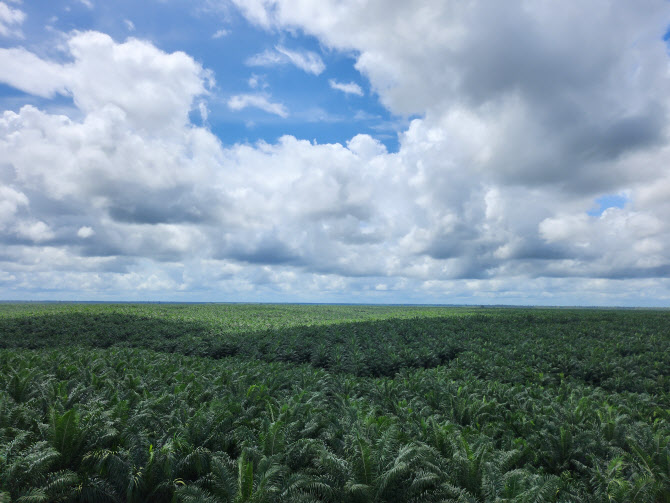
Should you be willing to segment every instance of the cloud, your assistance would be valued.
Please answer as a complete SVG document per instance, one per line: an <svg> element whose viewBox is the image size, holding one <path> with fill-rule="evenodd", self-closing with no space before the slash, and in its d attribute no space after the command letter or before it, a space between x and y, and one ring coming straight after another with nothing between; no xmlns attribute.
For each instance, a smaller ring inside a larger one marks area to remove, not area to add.
<svg viewBox="0 0 670 503"><path fill-rule="evenodd" d="M282 46L276 46L276 50L290 61L293 65L306 72L316 75L321 74L325 69L325 65L319 55L311 51L296 51L290 50Z"/></svg>
<svg viewBox="0 0 670 503"><path fill-rule="evenodd" d="M645 222L660 221L666 209L658 197L652 205L637 196L668 183L662 168L668 155L668 56L662 37L670 20L668 3L650 0L644 13L624 3L604 10L599 2L566 4L562 7L520 4L511 9L482 2L425 2L421 9L400 3L389 7L388 2L323 2L317 7L305 3L298 6L282 0L260 0L236 4L249 20L267 29L301 30L330 48L356 53L356 68L369 78L372 88L393 113L420 115L401 136L398 156L404 166L416 166L406 174L417 195L417 206L412 213L419 218L403 241L410 252L437 262L448 276L546 275L621 277L623 270L652 277L670 258L658 252L658 243L635 233ZM630 195L631 203L617 211L607 210L603 221L587 216L598 196L623 191ZM605 230L615 225L625 244L615 246ZM666 242L669 229L659 225L653 230L654 239ZM595 251L609 248L614 251L604 256ZM559 230L572 232L561 240ZM630 245L644 239L645 246Z"/></svg>
<svg viewBox="0 0 670 503"><path fill-rule="evenodd" d="M198 104L198 110L200 114L202 122L205 123L207 122L209 114L209 111L205 102L201 100Z"/></svg>
<svg viewBox="0 0 670 503"><path fill-rule="evenodd" d="M10 187L0 185L0 229L3 229L13 222L16 215L20 207L28 206L29 201L25 194L15 190Z"/></svg>
<svg viewBox="0 0 670 503"><path fill-rule="evenodd" d="M124 19L123 22L126 27L128 31L135 31L135 27L134 23L130 20L128 19Z"/></svg>
<svg viewBox="0 0 670 503"><path fill-rule="evenodd" d="M246 60L246 64L249 66L275 66L288 63L287 59L283 57L283 55L277 51L271 50L266 50L262 52L254 55Z"/></svg>
<svg viewBox="0 0 670 503"><path fill-rule="evenodd" d="M213 39L217 39L222 38L228 35L229 35L230 31L226 29L220 29L216 31L212 36Z"/></svg>
<svg viewBox="0 0 670 503"><path fill-rule="evenodd" d="M88 238L94 235L96 233L95 232L91 227L87 226L81 226L77 232L77 236L84 239Z"/></svg>
<svg viewBox="0 0 670 503"><path fill-rule="evenodd" d="M584 84L597 89L599 79L613 78L608 69L630 71L635 58L645 54L630 43L632 37L645 37L644 43L658 46L646 57L659 58L663 49L662 35L667 24L667 5L661 1L650 1L644 13L628 5L618 5L608 10L595 0L589 5L572 1L563 11L550 6L517 5L512 9L480 2L468 4L452 1L426 0L419 9L413 5L396 3L392 6L381 0L360 3L328 1L313 5L302 3L298 6L285 0L234 1L248 19L264 27L304 30L331 48L358 52L357 68L367 76L386 104L398 113L420 113L441 103L449 103L459 95L478 101L516 90L545 96L561 86L577 86Z"/></svg>
<svg viewBox="0 0 670 503"><path fill-rule="evenodd" d="M670 226L666 216L670 214L668 58L662 35L670 17L668 4L650 0L645 10L619 2L601 10L599 2L497 6L488 3L426 2L425 7L380 1L299 3L250 0L239 5L244 14L263 28L311 33L325 46L356 56L356 66L391 113L409 117L393 153L369 135L356 135L344 143L320 144L286 135L273 143L224 145L211 131L190 121L189 112L206 106L212 75L185 53L167 53L139 39L117 42L100 33L71 33L66 61L47 60L25 49L0 49L3 82L47 99L56 95L70 96L78 112L60 115L28 105L0 117L0 269L13 277L3 291L39 291L38 285L57 284L64 291L126 296L142 287L144 295L186 295L244 300L405 301L575 304L666 303L670 300ZM289 111L264 93L232 95L227 105L234 111L253 106L285 118ZM588 215L596 201L608 194L626 194L624 207L608 207L599 215ZM296 64L283 51L268 51L265 64Z"/></svg>
<svg viewBox="0 0 670 503"><path fill-rule="evenodd" d="M120 45L100 33L73 34L68 43L74 62L60 64L43 60L25 51L4 51L1 55L18 68L21 61L32 60L39 66L52 69L59 77L62 88L52 85L51 89L41 87L28 75L13 84L47 95L55 90L70 93L83 118L77 120L61 115L53 115L28 105L16 112L6 111L0 118L0 151L6 171L0 170L0 185L3 197L0 213L8 238L17 234L37 241L54 238L75 259L78 254L66 236L88 237L83 253L104 256L148 253L153 256L174 256L190 238L197 239L197 233L176 231L182 223L212 219L208 206L213 194L198 182L198 175L209 166L220 164L221 149L218 140L205 129L192 127L187 117L196 96L204 93L210 75L183 53L165 54L147 43L131 40ZM134 229L147 224L164 230L137 234ZM183 235L185 241L156 237L156 233ZM104 87L98 65L106 66ZM10 219L20 221L15 226L9 225Z"/></svg>
<svg viewBox="0 0 670 503"><path fill-rule="evenodd" d="M259 88L261 89L265 89L269 87L269 85L264 77L266 76L253 74L248 80L248 84L250 88L255 89Z"/></svg>
<svg viewBox="0 0 670 503"><path fill-rule="evenodd" d="M274 50L268 50L257 54L247 59L246 64L250 66L274 66L291 64L304 71L316 75L321 74L325 69L325 65L319 55L311 51L290 50L282 46L278 45Z"/></svg>
<svg viewBox="0 0 670 503"><path fill-rule="evenodd" d="M43 60L27 50L21 48L17 49L13 48L9 49L0 48L0 64L6 70L0 77L0 81L27 93L47 98L53 97L56 93L67 94L66 70L63 65Z"/></svg>
<svg viewBox="0 0 670 503"><path fill-rule="evenodd" d="M153 130L181 126L188 121L188 114L195 96L202 95L213 82L210 75L198 64L184 53L164 54L149 43L133 39L117 45L108 35L96 32L81 32L73 35L66 44L74 61L61 63L42 59L24 49L0 49L0 63L7 71L0 74L0 81L29 93L44 97L52 97L56 94L71 95L76 106L85 113L120 114L138 128Z"/></svg>
<svg viewBox="0 0 670 503"><path fill-rule="evenodd" d="M284 118L288 116L288 110L283 104L270 102L268 96L264 94L239 94L231 97L228 101L228 107L233 110L238 111L248 107L258 108L269 113L277 115Z"/></svg>
<svg viewBox="0 0 670 503"><path fill-rule="evenodd" d="M55 235L54 233L45 222L41 221L24 222L19 222L16 227L16 231L19 236L27 238L38 243L52 239Z"/></svg>
<svg viewBox="0 0 670 503"><path fill-rule="evenodd" d="M4 2L0 2L0 36L4 37L23 38L23 34L20 28L26 17L25 13L19 9L11 7Z"/></svg>
<svg viewBox="0 0 670 503"><path fill-rule="evenodd" d="M282 0L257 0L235 3L251 21L272 29L299 30L317 37L324 46L356 54L356 68L369 79L373 91L392 112L402 115L421 115L424 132L447 138L460 132L444 129L456 114L478 129L480 150L474 165L501 183L563 186L571 191L605 192L636 181L638 174L624 168L612 173L609 168L633 152L651 150L666 143L668 60L663 34L670 20L668 3L650 0L644 13L624 3L604 8L598 0L588 3L570 2L566 8L521 4L510 8L479 3L425 1L420 9L410 4L394 4L391 8L387 2L321 2L318 7L303 3L298 6Z"/></svg>
<svg viewBox="0 0 670 503"><path fill-rule="evenodd" d="M363 91L359 85L354 82L345 83L339 82L334 79L330 79L329 84L331 88L344 92L346 94L353 94L359 96L363 96Z"/></svg>

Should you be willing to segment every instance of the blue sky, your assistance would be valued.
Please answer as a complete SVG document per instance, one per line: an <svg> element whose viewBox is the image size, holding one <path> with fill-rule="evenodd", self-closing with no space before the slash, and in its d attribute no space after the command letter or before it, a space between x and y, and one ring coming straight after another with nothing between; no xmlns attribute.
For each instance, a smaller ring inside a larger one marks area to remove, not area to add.
<svg viewBox="0 0 670 503"><path fill-rule="evenodd" d="M428 0L418 2L245 0L52 1L0 0L0 299L143 300L668 306L670 295L670 77L667 38L670 4L663 0L603 5L600 0L514 4Z"/></svg>

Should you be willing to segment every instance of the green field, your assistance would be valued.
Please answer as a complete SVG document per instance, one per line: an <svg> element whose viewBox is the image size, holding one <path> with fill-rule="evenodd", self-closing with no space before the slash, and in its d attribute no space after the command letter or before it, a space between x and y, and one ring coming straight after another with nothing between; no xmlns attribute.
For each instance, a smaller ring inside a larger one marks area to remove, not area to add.
<svg viewBox="0 0 670 503"><path fill-rule="evenodd" d="M371 306L190 304L4 304L0 306L0 501L25 502L88 501L93 502L245 501L348 502L461 501L670 502L670 310L508 309Z"/></svg>

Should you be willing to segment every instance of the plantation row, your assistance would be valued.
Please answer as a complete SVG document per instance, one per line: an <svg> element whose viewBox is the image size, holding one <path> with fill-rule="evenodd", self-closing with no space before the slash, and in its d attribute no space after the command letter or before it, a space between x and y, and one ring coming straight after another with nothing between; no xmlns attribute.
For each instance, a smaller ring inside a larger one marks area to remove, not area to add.
<svg viewBox="0 0 670 503"><path fill-rule="evenodd" d="M100 311L93 314L79 313L0 317L0 348L47 348L75 345L92 348L137 347L156 351L215 358L234 356L271 362L305 363L334 372L373 377L392 376L404 368L430 368L445 365L468 371L481 378L513 383L557 384L567 377L615 391L647 392L654 394L670 392L670 314L662 311L525 311L517 310L464 316L410 318L298 326L244 332L231 331L201 320L177 320Z"/></svg>
<svg viewBox="0 0 670 503"><path fill-rule="evenodd" d="M163 308L169 315L127 313L128 306L99 306L60 313L51 307L39 313L8 308L0 317L0 401L0 501L219 501L321 501L326 502L481 501L670 502L670 312L633 311L484 310L462 316L383 319L387 313L364 312L369 321L351 321L345 307L333 317L340 323L328 325L326 316L307 326L290 326L291 305L271 312L273 318L247 324L265 328L245 332L224 321L197 315L196 306Z"/></svg>
<svg viewBox="0 0 670 503"><path fill-rule="evenodd" d="M17 329L20 334L26 325L37 326L44 336L49 333L72 336L81 332L91 336L102 329L119 330L115 325L131 322L131 329L142 328L147 332L183 329L196 332L209 329L228 334L257 332L269 329L282 329L307 326L330 325L351 322L390 319L467 316L477 312L485 312L480 308L460 308L417 306L315 305L227 304L136 304L121 303L117 304L35 303L9 303L0 305L0 322L5 330Z"/></svg>

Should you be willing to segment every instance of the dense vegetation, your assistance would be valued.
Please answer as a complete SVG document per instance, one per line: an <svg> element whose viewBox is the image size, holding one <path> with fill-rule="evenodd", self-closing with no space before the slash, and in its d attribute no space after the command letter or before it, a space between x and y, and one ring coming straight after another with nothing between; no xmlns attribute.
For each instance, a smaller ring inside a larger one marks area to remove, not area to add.
<svg viewBox="0 0 670 503"><path fill-rule="evenodd" d="M481 501L670 502L670 311L409 308L348 306L142 305L9 304L0 306L0 501L160 502L165 501L326 501L330 502Z"/></svg>

